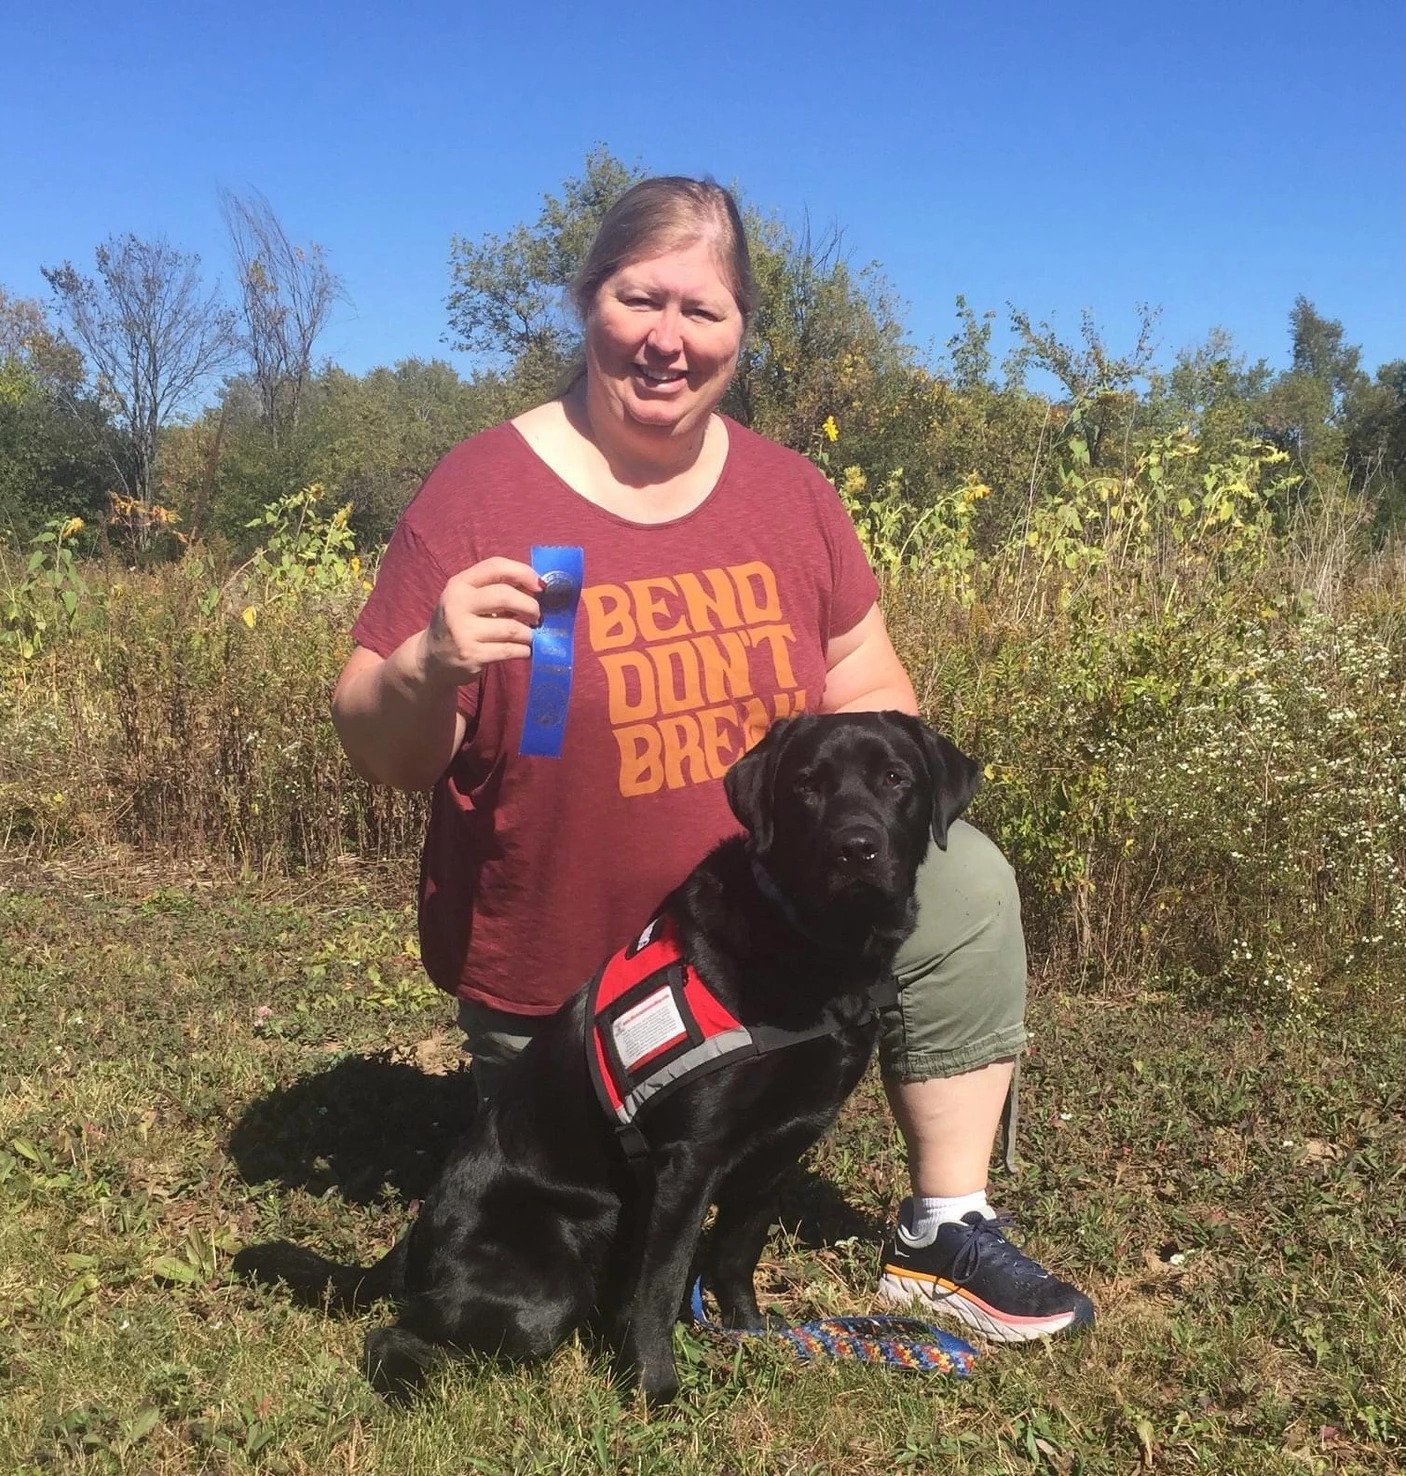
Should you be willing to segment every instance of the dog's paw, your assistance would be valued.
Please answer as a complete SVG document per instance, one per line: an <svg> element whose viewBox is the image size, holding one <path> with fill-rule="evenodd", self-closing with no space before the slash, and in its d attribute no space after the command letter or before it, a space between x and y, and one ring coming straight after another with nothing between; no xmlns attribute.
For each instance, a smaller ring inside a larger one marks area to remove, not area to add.
<svg viewBox="0 0 1406 1476"><path fill-rule="evenodd" d="M637 1352L621 1350L613 1361L614 1382L621 1391L634 1390L643 1397L648 1409L653 1410L668 1404L677 1396L680 1386L672 1354L650 1359L639 1356Z"/></svg>
<svg viewBox="0 0 1406 1476"><path fill-rule="evenodd" d="M723 1327L729 1330L753 1334L775 1333L786 1330L790 1325L784 1317L773 1311L762 1312L754 1309L739 1309L721 1316L720 1320Z"/></svg>
<svg viewBox="0 0 1406 1476"><path fill-rule="evenodd" d="M646 1377L642 1375L638 1380L638 1387L644 1398L647 1408L652 1411L661 1408L674 1400L679 1392L679 1381L671 1361L667 1370L661 1370Z"/></svg>
<svg viewBox="0 0 1406 1476"><path fill-rule="evenodd" d="M368 1334L364 1344L363 1367L366 1377L376 1391L390 1403L405 1404L414 1398L426 1380L430 1365L436 1355L434 1347L423 1339L397 1326L375 1330Z"/></svg>

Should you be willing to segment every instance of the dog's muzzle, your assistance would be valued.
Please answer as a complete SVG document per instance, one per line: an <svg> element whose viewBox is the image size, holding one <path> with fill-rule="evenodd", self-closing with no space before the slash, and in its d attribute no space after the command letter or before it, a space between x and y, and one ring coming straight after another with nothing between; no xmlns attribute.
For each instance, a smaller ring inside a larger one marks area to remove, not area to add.
<svg viewBox="0 0 1406 1476"><path fill-rule="evenodd" d="M883 858L886 848L886 839L882 831L873 824L854 823L845 827L835 836L832 848L832 859L835 864L858 874L865 874L876 868Z"/></svg>

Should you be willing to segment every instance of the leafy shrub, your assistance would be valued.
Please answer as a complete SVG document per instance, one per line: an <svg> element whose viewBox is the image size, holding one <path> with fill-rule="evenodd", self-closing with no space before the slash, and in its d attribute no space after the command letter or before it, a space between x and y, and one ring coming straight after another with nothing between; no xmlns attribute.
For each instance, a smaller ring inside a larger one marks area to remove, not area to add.
<svg viewBox="0 0 1406 1476"><path fill-rule="evenodd" d="M1049 604L1039 621L1000 619L1001 586L990 582L969 609L932 579L909 578L889 587L890 626L917 682L924 710L984 761L987 777L974 817L1002 844L1020 876L1032 949L1067 977L1103 986L1172 986L1278 1008L1317 1008L1343 980L1388 982L1406 958L1406 673L1399 634L1371 614L1322 614L1293 594L1269 602L1255 586L1205 587L1169 606L1167 590L1126 588L1113 613L1102 599Z"/></svg>
<svg viewBox="0 0 1406 1476"><path fill-rule="evenodd" d="M64 578L65 640L49 649L11 643L0 671L0 689L8 698L0 724L0 841L48 847L85 835L216 858L241 867L289 869L323 865L349 851L374 857L403 856L415 848L424 824L421 798L372 788L353 774L330 722L329 693L349 648L346 632L367 588L342 509L326 518L318 511L320 489L313 487L270 505L260 520L266 540L253 559L225 577L198 551L171 565L137 571L91 570L86 584L69 565L53 565Z"/></svg>
<svg viewBox="0 0 1406 1476"><path fill-rule="evenodd" d="M85 529L83 520L77 516L50 520L30 541L28 554L17 568L12 560L0 559L0 575L6 587L0 593L0 646L28 662L56 639L60 639L73 627L81 601L87 592L71 540Z"/></svg>
<svg viewBox="0 0 1406 1476"><path fill-rule="evenodd" d="M1269 1009L1319 1009L1343 989L1390 981L1406 963L1406 633L1400 602L1400 554L1363 552L1350 515L1301 500L1289 519L1278 453L1247 442L1206 467L1183 435L1143 443L1119 475L1088 471L1072 441L1061 450L1062 491L996 552L979 557L973 529L986 485L972 475L924 510L911 506L899 472L875 498L855 468L836 473L874 560L885 573L888 622L926 713L985 763L988 779L973 816L1001 843L1020 875L1031 950L1063 979L1103 988L1169 987ZM250 560L229 572L196 549L172 566L121 573L58 559L62 539L29 574L60 575L58 622L34 650L0 644L0 842L43 848L102 838L201 855L236 866L287 870L324 866L347 853L409 861L423 833L423 799L365 785L350 769L331 726L327 697L348 648L346 633L367 586L343 509L326 513L315 485L269 505L255 522L263 543ZM24 597L54 603L49 581Z"/></svg>

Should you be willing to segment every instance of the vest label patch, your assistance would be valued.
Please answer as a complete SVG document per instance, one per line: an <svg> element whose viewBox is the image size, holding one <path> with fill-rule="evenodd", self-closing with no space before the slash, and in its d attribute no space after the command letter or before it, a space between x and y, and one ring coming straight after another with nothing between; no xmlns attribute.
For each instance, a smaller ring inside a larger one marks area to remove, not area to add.
<svg viewBox="0 0 1406 1476"><path fill-rule="evenodd" d="M666 1046L687 1037L686 1027L670 987L664 986L619 1016L612 1026L613 1041L624 1069L631 1072L638 1063Z"/></svg>

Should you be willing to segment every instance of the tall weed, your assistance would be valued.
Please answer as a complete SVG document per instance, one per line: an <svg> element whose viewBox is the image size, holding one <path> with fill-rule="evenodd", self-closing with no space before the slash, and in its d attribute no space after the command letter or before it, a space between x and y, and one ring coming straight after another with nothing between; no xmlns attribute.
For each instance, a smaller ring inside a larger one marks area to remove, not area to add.
<svg viewBox="0 0 1406 1476"><path fill-rule="evenodd" d="M1040 618L1004 618L1002 605L1033 594L1028 578L1016 588L990 568L974 605L956 598L937 577L912 576L889 586L887 605L895 641L917 681L924 710L984 761L987 778L975 815L1005 849L1020 875L1031 945L1065 977L1104 987L1162 986L1294 1009L1317 1009L1343 981L1393 983L1406 963L1406 654L1399 625L1348 591L1332 615L1286 587L1268 594L1282 568L1267 567L1253 584L1215 585L1182 569L1179 583L1125 583L1120 599L1064 599L1066 584L1047 589Z"/></svg>
<svg viewBox="0 0 1406 1476"><path fill-rule="evenodd" d="M356 607L346 598L315 609L296 601L269 602L251 621L210 604L208 575L193 559L176 566L160 578L122 581L109 588L103 666L114 709L107 771L119 837L139 844L219 856L241 867L291 869L322 865L349 850L374 857L402 853L416 842L422 821L416 799L365 785L348 766L330 722L328 695L348 648L346 633Z"/></svg>
<svg viewBox="0 0 1406 1476"><path fill-rule="evenodd" d="M984 762L988 779L974 814L1006 850L1020 876L1032 949L1065 979L1103 988L1167 987L1279 1009L1318 1010L1341 989L1393 983L1406 965L1406 644L1401 549L1367 552L1352 508L1294 488L1266 447L1237 446L1223 464L1201 466L1198 449L1176 435L1136 447L1122 473L1091 472L1067 440L1060 493L1003 546L978 557L972 528L986 487L973 475L925 512L881 507L859 523L886 578L885 611L926 713ZM63 618L42 645L0 644L0 843L36 849L111 839L259 870L317 869L347 854L410 861L422 835L424 800L365 785L342 756L327 704L367 582L342 511L323 510L316 486L271 504L256 522L264 542L252 560L229 572L195 549L173 565L138 571L65 564ZM53 607L54 590L37 584L28 597ZM851 502L865 490L845 472Z"/></svg>
<svg viewBox="0 0 1406 1476"><path fill-rule="evenodd" d="M317 867L345 854L397 858L413 851L423 827L422 799L369 787L350 770L331 725L328 696L349 647L346 633L368 586L347 532L345 509L326 515L319 508L320 489L313 487L270 505L260 522L266 540L252 561L227 574L196 550L174 564L143 570L90 567L81 610L71 612L64 640L45 649L0 645L0 833L5 844L46 848L84 838L102 838L215 859L223 864L260 870Z"/></svg>

